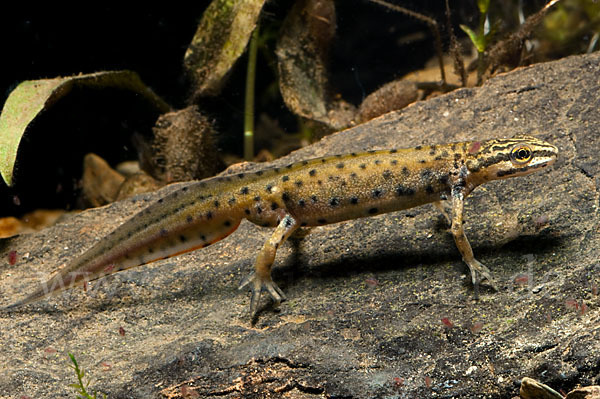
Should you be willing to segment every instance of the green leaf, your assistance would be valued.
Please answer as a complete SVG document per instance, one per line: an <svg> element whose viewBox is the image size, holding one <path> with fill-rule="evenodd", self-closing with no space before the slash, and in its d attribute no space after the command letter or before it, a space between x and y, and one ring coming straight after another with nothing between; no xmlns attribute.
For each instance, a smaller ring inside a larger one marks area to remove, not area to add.
<svg viewBox="0 0 600 399"><path fill-rule="evenodd" d="M488 12L490 3L490 0L477 0L477 3L480 14L485 14Z"/></svg>
<svg viewBox="0 0 600 399"><path fill-rule="evenodd" d="M486 44L486 40L485 35L480 36L475 32L467 26L461 24L460 27L467 34L479 53L483 53L485 50Z"/></svg>
<svg viewBox="0 0 600 399"><path fill-rule="evenodd" d="M75 87L118 88L132 91L141 95L163 113L170 111L170 106L159 97L143 83L137 74L131 71L104 71L90 74L22 82L10 94L0 114L0 173L8 186L12 185L14 167L20 142L29 124L43 111L47 109L60 99L66 95Z"/></svg>

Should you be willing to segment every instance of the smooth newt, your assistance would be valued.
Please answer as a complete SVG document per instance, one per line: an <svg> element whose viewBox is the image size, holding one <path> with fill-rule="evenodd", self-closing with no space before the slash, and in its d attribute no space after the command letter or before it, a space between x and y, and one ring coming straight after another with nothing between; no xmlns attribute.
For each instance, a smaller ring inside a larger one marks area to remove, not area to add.
<svg viewBox="0 0 600 399"><path fill-rule="evenodd" d="M432 202L443 212L449 222L457 247L470 270L474 286L485 280L495 288L490 271L476 259L463 230L463 203L468 194L477 186L488 181L529 174L554 163L559 150L554 146L532 136L415 147L410 149L372 151L307 160L279 167L199 181L183 187L160 199L137 214L81 255L68 263L60 271L28 297L8 307L10 309L30 303L60 291L119 271L207 246L231 234L244 218L261 226L275 227L275 231L259 252L252 273L241 282L240 289L247 287L252 291L250 309L252 316L256 313L261 291L266 290L277 304L285 295L271 279L271 269L278 247L300 226L317 226L405 209ZM451 215L446 214L442 203L445 199L450 202Z"/></svg>

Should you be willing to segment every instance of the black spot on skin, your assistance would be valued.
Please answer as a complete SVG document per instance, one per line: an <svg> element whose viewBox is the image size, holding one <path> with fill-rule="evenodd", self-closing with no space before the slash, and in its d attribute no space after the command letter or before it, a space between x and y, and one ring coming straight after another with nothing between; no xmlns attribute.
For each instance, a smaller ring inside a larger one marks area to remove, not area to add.
<svg viewBox="0 0 600 399"><path fill-rule="evenodd" d="M300 199L298 202L298 205L302 207L303 207L307 204L306 203L304 199Z"/></svg>
<svg viewBox="0 0 600 399"><path fill-rule="evenodd" d="M271 202L271 210L275 210L279 208L279 205L277 203L273 202L272 204Z"/></svg>
<svg viewBox="0 0 600 399"><path fill-rule="evenodd" d="M372 154L376 152L375 150L371 150L367 151L369 154Z"/></svg>
<svg viewBox="0 0 600 399"><path fill-rule="evenodd" d="M344 168L344 163L341 163L341 162L337 164L336 167L336 168L340 169Z"/></svg>
<svg viewBox="0 0 600 399"><path fill-rule="evenodd" d="M359 168L364 169L366 169L366 164L363 163L359 165Z"/></svg>
<svg viewBox="0 0 600 399"><path fill-rule="evenodd" d="M201 235L200 237L202 241L206 241L206 239L205 235Z"/></svg>
<svg viewBox="0 0 600 399"><path fill-rule="evenodd" d="M163 203L164 199L162 198L161 198L156 202L161 203Z"/></svg>
<svg viewBox="0 0 600 399"><path fill-rule="evenodd" d="M313 169L309 171L309 174L311 177L316 175L316 171L317 170Z"/></svg>
<svg viewBox="0 0 600 399"><path fill-rule="evenodd" d="M285 227L290 227L292 225L292 221L289 217L285 219Z"/></svg>
<svg viewBox="0 0 600 399"><path fill-rule="evenodd" d="M418 146L416 146L415 149L417 150L421 150L422 148L422 146L420 145Z"/></svg>
<svg viewBox="0 0 600 399"><path fill-rule="evenodd" d="M440 155L437 156L433 159L437 161L438 161L443 159L444 158Z"/></svg>
<svg viewBox="0 0 600 399"><path fill-rule="evenodd" d="M193 221L193 217L190 215L189 214L186 218L187 223L192 223Z"/></svg>
<svg viewBox="0 0 600 399"><path fill-rule="evenodd" d="M398 162L397 160L392 160L391 163L392 165L396 166Z"/></svg>
<svg viewBox="0 0 600 399"><path fill-rule="evenodd" d="M396 188L396 192L398 196L410 196L414 195L415 192L414 189L402 185L398 185Z"/></svg>
<svg viewBox="0 0 600 399"><path fill-rule="evenodd" d="M213 215L214 214L210 211L206 213L206 218L208 219L212 219Z"/></svg>
<svg viewBox="0 0 600 399"><path fill-rule="evenodd" d="M463 157L462 156L460 153L455 153L454 156L454 160L458 161L459 160Z"/></svg>
<svg viewBox="0 0 600 399"><path fill-rule="evenodd" d="M378 159L374 161L375 165L380 165L381 164L381 160Z"/></svg>
<svg viewBox="0 0 600 399"><path fill-rule="evenodd" d="M254 198L254 202L255 201L257 202L261 200L260 196L255 196Z"/></svg>
<svg viewBox="0 0 600 399"><path fill-rule="evenodd" d="M339 205L339 199L336 197L332 197L334 198L331 198L329 202L330 206L335 206Z"/></svg>
<svg viewBox="0 0 600 399"><path fill-rule="evenodd" d="M258 176L262 176L264 172L262 171L257 171L255 174Z"/></svg>
<svg viewBox="0 0 600 399"><path fill-rule="evenodd" d="M382 190L378 188L377 188L373 190L372 193L373 198L379 198L382 194Z"/></svg>
<svg viewBox="0 0 600 399"><path fill-rule="evenodd" d="M244 173L240 173L238 175L237 173L237 177L240 179L243 179L245 175Z"/></svg>
<svg viewBox="0 0 600 399"><path fill-rule="evenodd" d="M148 248L148 253L152 254L154 251L155 250L151 247Z"/></svg>
<svg viewBox="0 0 600 399"><path fill-rule="evenodd" d="M269 184L265 187L265 190L269 193L273 192L272 191L273 186Z"/></svg>
<svg viewBox="0 0 600 399"><path fill-rule="evenodd" d="M215 208L219 208L220 203L218 203L220 202L215 200L214 203L213 202Z"/></svg>
<svg viewBox="0 0 600 399"><path fill-rule="evenodd" d="M184 192L188 191L188 187L183 187L182 190Z"/></svg>
<svg viewBox="0 0 600 399"><path fill-rule="evenodd" d="M311 199L313 203L315 203L319 200L318 199L314 194L312 197L311 195Z"/></svg>
<svg viewBox="0 0 600 399"><path fill-rule="evenodd" d="M350 175L351 178L357 178L357 174L354 172L353 171Z"/></svg>
<svg viewBox="0 0 600 399"><path fill-rule="evenodd" d="M317 181L318 185L322 185L323 184L322 180L319 180Z"/></svg>
<svg viewBox="0 0 600 399"><path fill-rule="evenodd" d="M302 165L308 165L309 162L305 160L303 162L302 160Z"/></svg>
<svg viewBox="0 0 600 399"><path fill-rule="evenodd" d="M259 206L257 206L256 209L258 214L261 214L262 212L262 208Z"/></svg>
<svg viewBox="0 0 600 399"><path fill-rule="evenodd" d="M249 188L247 187L243 187L240 189L240 193L244 195L245 195L249 193Z"/></svg>
<svg viewBox="0 0 600 399"><path fill-rule="evenodd" d="M433 171L430 169L425 169L421 172L421 176L423 180L430 180L433 174Z"/></svg>
<svg viewBox="0 0 600 399"><path fill-rule="evenodd" d="M305 222L303 222L299 225L302 227L308 226L307 225L307 223Z"/></svg>
<svg viewBox="0 0 600 399"><path fill-rule="evenodd" d="M432 194L434 193L434 189L433 189L432 185L427 185L425 190L428 194Z"/></svg>
<svg viewBox="0 0 600 399"><path fill-rule="evenodd" d="M327 159L326 158L322 158L321 161L321 163L326 163L327 161Z"/></svg>
<svg viewBox="0 0 600 399"><path fill-rule="evenodd" d="M388 152L391 154L397 153L397 150L395 149L393 149Z"/></svg>
<svg viewBox="0 0 600 399"><path fill-rule="evenodd" d="M231 222L228 220L224 222L224 226L229 227L231 226Z"/></svg>
<svg viewBox="0 0 600 399"><path fill-rule="evenodd" d="M283 192L281 197L284 202L288 202L290 199L289 193L285 192Z"/></svg>
<svg viewBox="0 0 600 399"><path fill-rule="evenodd" d="M378 209L376 208L370 208L368 211L369 214L376 214L378 211Z"/></svg>
<svg viewBox="0 0 600 399"><path fill-rule="evenodd" d="M296 182L295 180L295 184L297 187L301 187L303 184L303 182L301 180L297 180Z"/></svg>
<svg viewBox="0 0 600 399"><path fill-rule="evenodd" d="M289 164L285 167L289 169L293 168L294 164Z"/></svg>
<svg viewBox="0 0 600 399"><path fill-rule="evenodd" d="M382 175L386 179L388 179L392 177L392 172L389 170L385 170Z"/></svg>
<svg viewBox="0 0 600 399"><path fill-rule="evenodd" d="M335 181L337 177L338 178L339 177L331 175L329 177L328 175L328 180L331 181Z"/></svg>
<svg viewBox="0 0 600 399"><path fill-rule="evenodd" d="M354 152L353 151L350 155L354 157L358 156L356 155L358 154Z"/></svg>
<svg viewBox="0 0 600 399"><path fill-rule="evenodd" d="M250 210L246 208L244 211L246 215L249 215L250 214Z"/></svg>
<svg viewBox="0 0 600 399"><path fill-rule="evenodd" d="M409 170L406 166L402 168L402 173L404 176L408 176L410 175L410 171Z"/></svg>
<svg viewBox="0 0 600 399"><path fill-rule="evenodd" d="M182 243L186 242L187 240L187 239L184 235L180 235L179 238Z"/></svg>
<svg viewBox="0 0 600 399"><path fill-rule="evenodd" d="M426 162L426 160L422 159L423 160L419 160L419 161L421 164L425 164Z"/></svg>
<svg viewBox="0 0 600 399"><path fill-rule="evenodd" d="M159 234L160 234L161 237L164 237L168 235L168 231L167 230L163 228L164 229L161 229Z"/></svg>
<svg viewBox="0 0 600 399"><path fill-rule="evenodd" d="M358 197L354 196L350 198L350 203L354 205L358 204L359 200Z"/></svg>
<svg viewBox="0 0 600 399"><path fill-rule="evenodd" d="M228 203L229 205L233 205L236 201L235 197L231 197L228 201Z"/></svg>
<svg viewBox="0 0 600 399"><path fill-rule="evenodd" d="M342 154L336 154L335 157L338 158L342 158Z"/></svg>
<svg viewBox="0 0 600 399"><path fill-rule="evenodd" d="M320 220L319 218L317 222L320 224L325 224L327 223L326 219L321 218Z"/></svg>
<svg viewBox="0 0 600 399"><path fill-rule="evenodd" d="M286 175L282 177L282 181L285 182L289 180L289 176Z"/></svg>

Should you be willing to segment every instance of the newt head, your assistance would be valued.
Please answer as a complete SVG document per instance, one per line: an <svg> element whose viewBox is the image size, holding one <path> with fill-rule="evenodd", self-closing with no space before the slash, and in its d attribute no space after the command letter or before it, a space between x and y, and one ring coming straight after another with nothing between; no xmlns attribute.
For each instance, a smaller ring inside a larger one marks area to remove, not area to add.
<svg viewBox="0 0 600 399"><path fill-rule="evenodd" d="M474 180L480 183L488 181L531 174L552 164L556 161L558 154L558 148L552 144L531 136L520 136L509 139L498 139L482 142L476 147L477 151L468 151L466 165Z"/></svg>

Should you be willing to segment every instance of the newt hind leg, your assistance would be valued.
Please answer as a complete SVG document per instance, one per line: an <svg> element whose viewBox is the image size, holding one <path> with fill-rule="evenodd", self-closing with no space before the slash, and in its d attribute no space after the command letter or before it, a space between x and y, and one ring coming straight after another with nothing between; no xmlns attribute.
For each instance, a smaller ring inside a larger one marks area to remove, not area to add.
<svg viewBox="0 0 600 399"><path fill-rule="evenodd" d="M289 214L284 216L272 235L260 251L255 262L255 271L242 280L239 287L240 290L248 286L252 294L251 295L250 312L253 319L257 311L259 300L263 289L267 291L275 303L277 304L286 299L283 292L273 281L271 275L271 268L275 258L276 252L280 245L284 243L287 239L299 226L298 222Z"/></svg>

